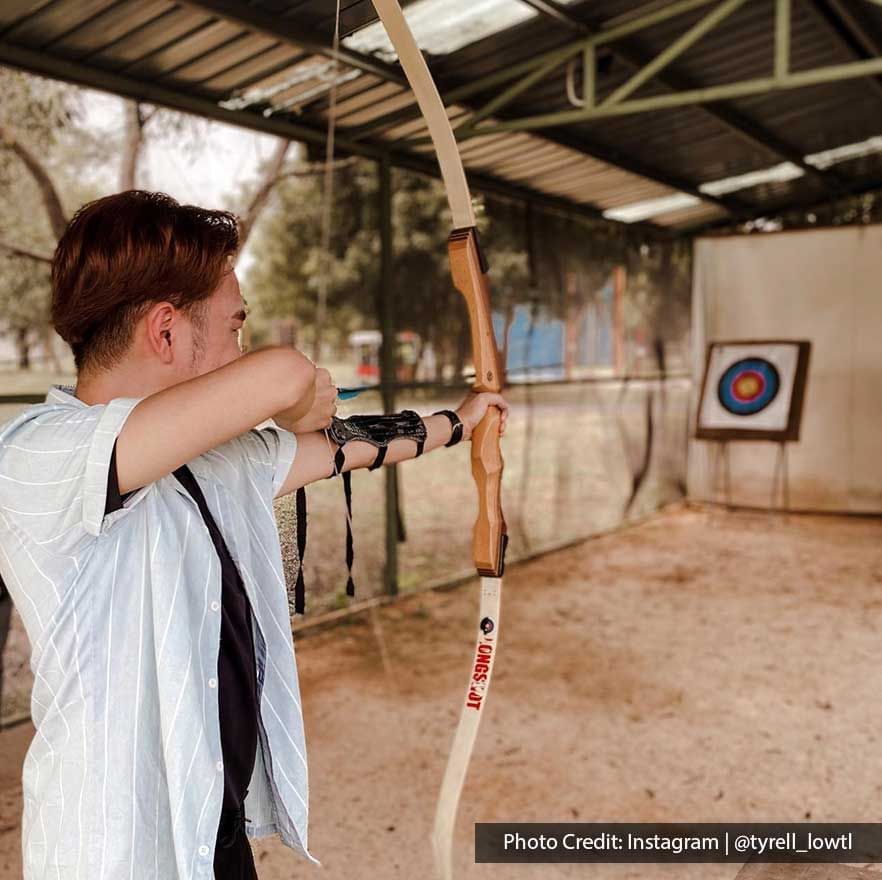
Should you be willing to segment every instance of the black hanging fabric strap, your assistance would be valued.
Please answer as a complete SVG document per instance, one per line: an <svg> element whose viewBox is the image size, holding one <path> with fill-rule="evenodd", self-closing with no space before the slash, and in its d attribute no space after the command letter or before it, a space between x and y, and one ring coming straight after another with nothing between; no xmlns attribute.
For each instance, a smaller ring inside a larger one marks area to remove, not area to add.
<svg viewBox="0 0 882 880"><path fill-rule="evenodd" d="M357 440L366 441L377 448L377 453L368 470L376 470L384 464L390 442L400 437L412 439L416 445L416 458L423 454L427 433L424 420L415 411L405 410L399 413L383 415L358 415L343 419L334 417L326 432L327 439L338 447L334 457L334 471L330 476L342 475L347 516L346 527L346 556L347 572L346 595L352 597L356 594L353 577L354 549L352 526L352 503L351 472L344 471L345 461L344 447L347 442ZM399 510L398 515L399 540L404 540L404 529Z"/></svg>
<svg viewBox="0 0 882 880"><path fill-rule="evenodd" d="M355 594L355 587L352 573L354 560L353 536L351 523L352 513L351 472L345 472L343 475L343 480L345 499L347 510L346 563L347 561L347 573L346 594L352 598Z"/></svg>
<svg viewBox="0 0 882 880"><path fill-rule="evenodd" d="M367 468L372 471L381 467L385 459L388 446L380 446L378 449L374 462Z"/></svg>
<svg viewBox="0 0 882 880"><path fill-rule="evenodd" d="M352 505L351 472L343 470L345 463L345 455L343 446L339 446L334 458L334 472L331 476L342 475L347 514L346 519L346 556L347 572L346 595L351 597L355 596L355 589L353 575L354 551L353 536L351 523L352 519Z"/></svg>
<svg viewBox="0 0 882 880"><path fill-rule="evenodd" d="M305 614L305 587L303 571L307 532L307 507L306 492L304 487L299 487L296 492L296 522L298 555L299 563L294 596L295 605L294 609L296 614Z"/></svg>

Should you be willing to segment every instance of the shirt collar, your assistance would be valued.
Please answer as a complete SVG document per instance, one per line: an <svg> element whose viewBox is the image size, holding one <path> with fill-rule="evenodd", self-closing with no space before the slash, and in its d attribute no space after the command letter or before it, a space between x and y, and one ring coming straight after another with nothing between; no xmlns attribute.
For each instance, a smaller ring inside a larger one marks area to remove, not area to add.
<svg viewBox="0 0 882 880"><path fill-rule="evenodd" d="M79 407L84 407L87 405L75 396L75 390L74 386L66 385L51 385L46 397L46 403L59 403L71 405L72 404Z"/></svg>

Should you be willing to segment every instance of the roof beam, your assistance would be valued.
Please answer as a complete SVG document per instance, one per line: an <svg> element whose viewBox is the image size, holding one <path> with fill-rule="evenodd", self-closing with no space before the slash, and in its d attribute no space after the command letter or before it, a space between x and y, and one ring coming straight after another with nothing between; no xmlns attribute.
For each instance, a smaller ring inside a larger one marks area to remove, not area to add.
<svg viewBox="0 0 882 880"><path fill-rule="evenodd" d="M774 217L796 211L808 213L830 207L840 200L820 199L816 193L808 197L768 206L761 210L756 210L752 217L736 221L740 223L765 217ZM677 234L691 237L708 232L724 230L734 225L731 220L717 219L679 228ZM882 179L876 178L854 184L849 191L841 198L855 198L875 192L882 193Z"/></svg>
<svg viewBox="0 0 882 880"><path fill-rule="evenodd" d="M520 0L530 6L543 16L560 24L572 31L584 35L588 35L592 33L588 25L578 19L568 10L552 0Z"/></svg>
<svg viewBox="0 0 882 880"><path fill-rule="evenodd" d="M859 60L882 56L882 42L875 33L869 20L861 11L848 7L839 0L808 0L808 5L823 22L839 42ZM878 77L869 77L865 80L878 97L882 97L882 80Z"/></svg>
<svg viewBox="0 0 882 880"><path fill-rule="evenodd" d="M226 109L209 99L177 91L168 87L26 48L0 39L0 63L33 73L161 106L263 133L319 145L325 145L327 134L325 129L286 117L266 116L259 112ZM669 231L653 223L623 224L603 217L599 209L564 198L542 193L484 173L469 171L468 175L476 190L501 197L534 203L538 206L572 215L603 220L614 225L625 225L656 237L668 237ZM387 144L371 141L353 142L340 132L334 142L339 152L375 160L388 156L394 166L437 178L441 175L435 157L425 157L409 152L390 150Z"/></svg>
<svg viewBox="0 0 882 880"><path fill-rule="evenodd" d="M314 32L308 32L283 17L267 15L245 5L239 0L186 0L187 4L277 38L289 40L299 46L326 56L333 56L332 46L318 38ZM637 162L617 151L618 161L609 163L622 169L670 187L676 188L717 205L735 215L741 214L746 207L744 202L730 196L721 198L711 197L700 193L696 185ZM343 62L410 89L399 68L342 47L337 56ZM568 139L571 147L606 161L598 152L610 153L596 145L596 150L591 148L587 141ZM562 143L557 133L543 131L543 137ZM549 0L538 0L547 5ZM576 142L582 146L573 146Z"/></svg>
<svg viewBox="0 0 882 880"><path fill-rule="evenodd" d="M703 201L717 205L736 218L754 210L753 205L731 195L718 197L703 193L694 182L679 177L655 166L642 162L618 149L590 140L567 129L551 128L542 131L542 138L569 148L619 169L636 175L659 184L694 196Z"/></svg>
<svg viewBox="0 0 882 880"><path fill-rule="evenodd" d="M842 178L834 171L823 171L805 162L802 153L744 114L722 103L718 102L698 105L700 109L744 141L776 157L790 162L821 182L833 194L840 194L842 190ZM610 53L634 69L639 70L652 60L652 55L641 48L633 39L625 38L609 44L607 48ZM378 133L390 125L395 125L417 118L419 114L418 108L410 107L394 112L357 129L351 133L354 139ZM701 84L669 65L666 69L655 77L656 81L673 91L690 91L701 88ZM600 28L583 25L585 35L597 34ZM548 0L524 0L536 8ZM456 86L448 83L449 88L442 89L442 97L447 91L457 92ZM505 114L500 113L499 118L505 118Z"/></svg>
<svg viewBox="0 0 882 880"><path fill-rule="evenodd" d="M837 192L841 189L836 173L824 172L806 162L802 153L785 142L746 115L723 103L699 104L700 109L746 142L794 164L808 174L821 180L829 191ZM689 91L702 88L702 84L669 65L667 70L657 77L657 81L673 91ZM631 41L623 41L609 48L623 61L639 69L651 58Z"/></svg>
<svg viewBox="0 0 882 880"><path fill-rule="evenodd" d="M330 35L326 41L314 30L305 28L284 15L272 15L264 13L238 0L180 0L184 5L198 9L228 21L234 22L255 32L289 42L300 48L313 53L336 58L345 64L388 81L407 87L407 81L399 67L341 46L335 54L330 43Z"/></svg>

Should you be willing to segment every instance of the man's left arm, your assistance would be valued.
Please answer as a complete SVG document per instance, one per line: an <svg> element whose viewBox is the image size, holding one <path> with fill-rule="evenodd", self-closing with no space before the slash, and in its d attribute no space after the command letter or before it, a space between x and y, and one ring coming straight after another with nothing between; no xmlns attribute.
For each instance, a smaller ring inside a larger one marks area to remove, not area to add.
<svg viewBox="0 0 882 880"><path fill-rule="evenodd" d="M297 453L278 495L284 495L311 483L335 475L334 459L337 449L323 430L297 434ZM508 406L502 395L491 393L469 394L456 412L463 426L463 440L470 440L474 429L481 420L489 406L497 406L501 411L500 435L504 431ZM423 454L444 445L451 439L452 425L447 416L439 414L422 417L426 430ZM370 467L377 457L377 447L367 441L351 440L344 445L345 463L341 471ZM409 437L397 437L390 442L383 462L384 466L401 462L416 457L416 443Z"/></svg>

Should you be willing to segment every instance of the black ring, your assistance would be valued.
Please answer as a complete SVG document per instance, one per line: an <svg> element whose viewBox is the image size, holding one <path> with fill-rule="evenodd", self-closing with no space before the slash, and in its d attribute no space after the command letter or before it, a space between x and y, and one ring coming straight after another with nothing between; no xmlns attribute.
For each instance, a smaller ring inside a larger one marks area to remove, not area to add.
<svg viewBox="0 0 882 880"><path fill-rule="evenodd" d="M464 426L458 415L454 412L450 410L442 410L432 414L435 415L443 415L448 418L452 427L451 437L444 447L454 446L462 440L464 430Z"/></svg>

